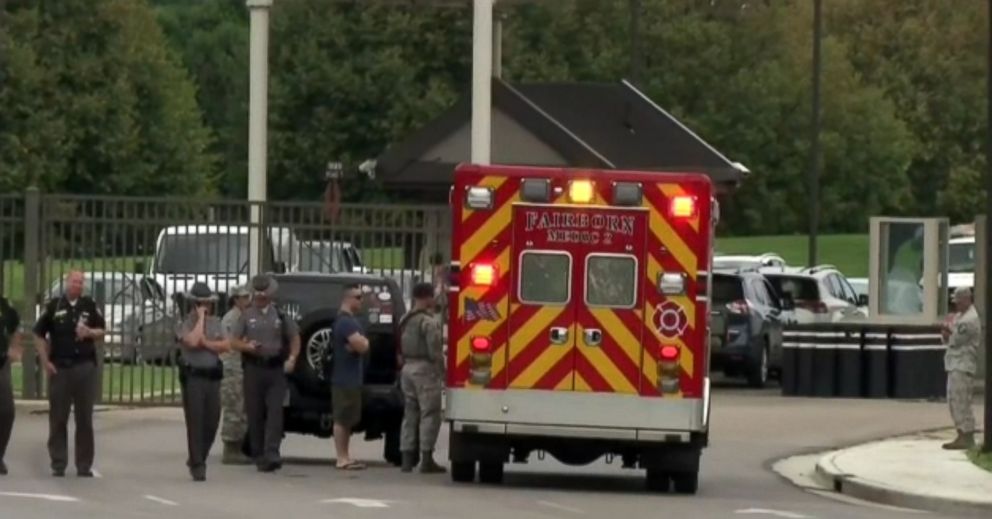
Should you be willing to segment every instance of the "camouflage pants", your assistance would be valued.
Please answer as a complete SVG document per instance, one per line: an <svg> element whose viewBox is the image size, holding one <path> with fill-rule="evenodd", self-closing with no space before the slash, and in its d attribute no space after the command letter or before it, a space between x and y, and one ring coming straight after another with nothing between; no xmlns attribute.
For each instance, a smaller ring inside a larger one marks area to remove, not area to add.
<svg viewBox="0 0 992 519"><path fill-rule="evenodd" d="M976 423L972 407L973 393L973 384L972 375L961 371L948 371L947 396L951 415L957 430L967 433L975 433Z"/></svg>
<svg viewBox="0 0 992 519"><path fill-rule="evenodd" d="M247 419L244 405L243 388L243 372L242 361L240 352L228 352L221 356L224 368L224 376L221 386L221 402L223 413L222 436L223 442L234 442L240 444L247 435Z"/></svg>
<svg viewBox="0 0 992 519"><path fill-rule="evenodd" d="M423 361L411 361L403 366L401 374L401 387L405 401L404 417L402 422L400 444L401 452L416 452L419 435L419 446L421 451L434 451L442 420L442 381L434 365Z"/></svg>

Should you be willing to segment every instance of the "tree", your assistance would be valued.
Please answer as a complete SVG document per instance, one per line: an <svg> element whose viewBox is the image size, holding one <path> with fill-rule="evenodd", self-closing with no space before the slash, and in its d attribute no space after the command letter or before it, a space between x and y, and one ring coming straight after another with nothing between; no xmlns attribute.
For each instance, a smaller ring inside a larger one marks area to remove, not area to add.
<svg viewBox="0 0 992 519"><path fill-rule="evenodd" d="M151 10L144 3L125 0L63 0L56 2L8 5L4 15L6 28L0 41L4 49L3 76L11 80L0 83L0 161L6 189L22 189L31 182L46 189L78 193L147 194L163 193L186 194L205 193L212 189L214 162L206 150L210 140L195 102L192 83L169 51Z"/></svg>

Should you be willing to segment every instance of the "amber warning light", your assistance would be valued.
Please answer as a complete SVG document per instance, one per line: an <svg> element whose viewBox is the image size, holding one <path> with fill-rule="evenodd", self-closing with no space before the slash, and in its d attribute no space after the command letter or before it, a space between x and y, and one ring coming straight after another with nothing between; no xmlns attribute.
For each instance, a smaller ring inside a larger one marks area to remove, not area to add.
<svg viewBox="0 0 992 519"><path fill-rule="evenodd" d="M492 264L484 263L474 264L471 269L471 280L473 285L482 286L490 286L495 283L496 273L496 269Z"/></svg>
<svg viewBox="0 0 992 519"><path fill-rule="evenodd" d="M677 218L693 218L696 214L696 201L694 197L690 196L676 196L670 199L670 216Z"/></svg>

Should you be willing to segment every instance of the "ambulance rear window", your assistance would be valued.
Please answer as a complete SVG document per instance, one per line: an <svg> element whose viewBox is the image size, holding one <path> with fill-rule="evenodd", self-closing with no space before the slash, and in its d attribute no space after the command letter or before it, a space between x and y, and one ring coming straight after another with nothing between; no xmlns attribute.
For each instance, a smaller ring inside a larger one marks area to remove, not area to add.
<svg viewBox="0 0 992 519"><path fill-rule="evenodd" d="M529 304L565 304L570 300L571 262L571 257L568 253L554 252L527 251L523 253L520 260L519 293L519 298L521 302Z"/></svg>
<svg viewBox="0 0 992 519"><path fill-rule="evenodd" d="M586 304L590 306L626 308L634 307L636 303L637 285L637 260L633 256L621 255L590 254L587 258L586 277Z"/></svg>

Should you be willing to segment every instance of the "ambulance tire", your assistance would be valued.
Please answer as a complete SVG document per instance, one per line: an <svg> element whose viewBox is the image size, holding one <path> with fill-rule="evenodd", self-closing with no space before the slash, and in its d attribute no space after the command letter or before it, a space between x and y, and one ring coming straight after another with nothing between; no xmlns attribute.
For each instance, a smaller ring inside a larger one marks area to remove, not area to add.
<svg viewBox="0 0 992 519"><path fill-rule="evenodd" d="M454 482L463 483L471 483L475 481L476 467L475 462L469 461L464 461L460 462L451 462L451 477Z"/></svg>
<svg viewBox="0 0 992 519"><path fill-rule="evenodd" d="M487 484L498 484L502 483L504 475L504 466L503 462L492 462L480 461L479 466L479 477L480 483Z"/></svg>
<svg viewBox="0 0 992 519"><path fill-rule="evenodd" d="M676 493L689 495L696 494L698 487L698 472L685 472L683 473L677 473L672 476L672 480L674 484L674 489Z"/></svg>
<svg viewBox="0 0 992 519"><path fill-rule="evenodd" d="M654 469L648 468L646 476L646 485L648 490L652 492L658 492L665 493L669 492L671 476L669 472L659 469Z"/></svg>

